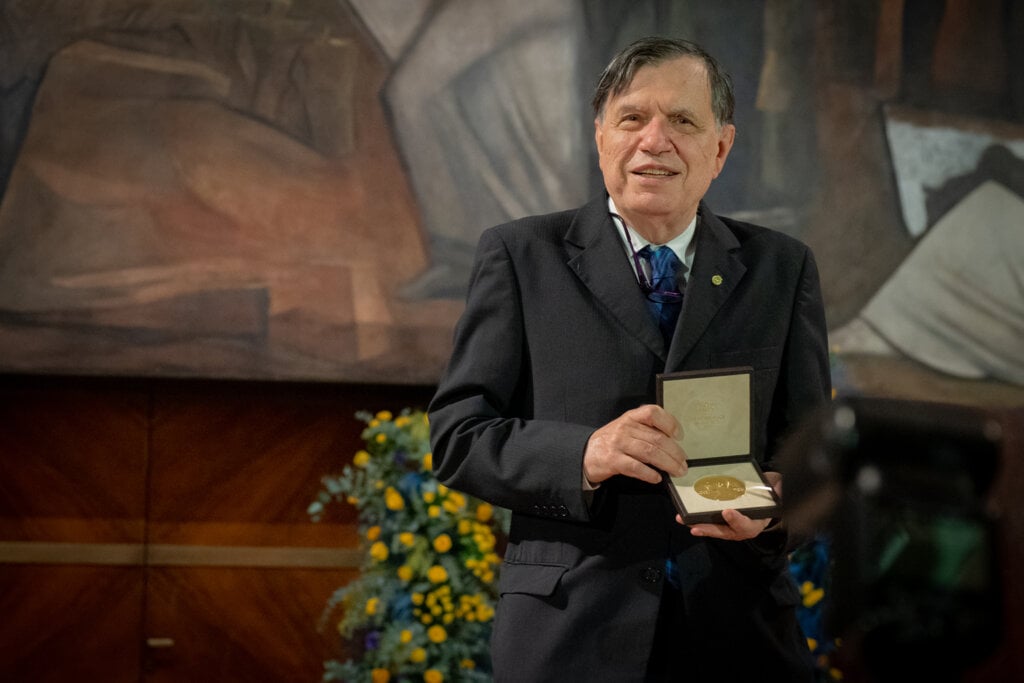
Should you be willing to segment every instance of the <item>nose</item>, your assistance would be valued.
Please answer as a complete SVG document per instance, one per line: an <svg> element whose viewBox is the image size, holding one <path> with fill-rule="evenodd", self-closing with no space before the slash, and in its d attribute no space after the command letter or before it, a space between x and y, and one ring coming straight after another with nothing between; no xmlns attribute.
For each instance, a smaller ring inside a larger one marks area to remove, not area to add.
<svg viewBox="0 0 1024 683"><path fill-rule="evenodd" d="M648 121L642 132L640 148L644 151L653 155L657 155L672 150L671 132L669 126L669 122L663 117L655 116Z"/></svg>

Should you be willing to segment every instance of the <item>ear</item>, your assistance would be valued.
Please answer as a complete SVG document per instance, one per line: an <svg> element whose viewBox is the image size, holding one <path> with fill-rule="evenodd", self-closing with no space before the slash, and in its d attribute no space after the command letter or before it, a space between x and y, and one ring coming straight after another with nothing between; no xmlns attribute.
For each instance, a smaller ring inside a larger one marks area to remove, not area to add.
<svg viewBox="0 0 1024 683"><path fill-rule="evenodd" d="M597 151L600 156L601 150L602 152L603 138L602 122L600 117L594 119L595 135L595 142Z"/></svg>
<svg viewBox="0 0 1024 683"><path fill-rule="evenodd" d="M731 124L727 124L720 129L716 159L716 168L713 177L717 178L724 166L726 160L734 144L736 131L735 125Z"/></svg>

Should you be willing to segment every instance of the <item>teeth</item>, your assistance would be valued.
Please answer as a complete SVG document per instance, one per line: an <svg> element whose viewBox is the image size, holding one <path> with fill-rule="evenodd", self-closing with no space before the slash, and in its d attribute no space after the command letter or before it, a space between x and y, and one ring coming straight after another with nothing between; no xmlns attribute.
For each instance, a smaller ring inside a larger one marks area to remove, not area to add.
<svg viewBox="0 0 1024 683"><path fill-rule="evenodd" d="M660 170L646 170L639 173L645 175L649 175L666 176L673 175L673 173L668 171Z"/></svg>

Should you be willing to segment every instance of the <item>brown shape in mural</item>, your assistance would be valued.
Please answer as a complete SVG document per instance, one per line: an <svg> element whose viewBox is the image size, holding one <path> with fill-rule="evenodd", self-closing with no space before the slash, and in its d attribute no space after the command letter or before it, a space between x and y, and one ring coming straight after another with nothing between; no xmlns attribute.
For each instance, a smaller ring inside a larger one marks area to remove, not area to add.
<svg viewBox="0 0 1024 683"><path fill-rule="evenodd" d="M358 41L294 19L231 17L209 14L154 20L149 30L73 42L51 58L36 98L29 127L0 209L0 348L3 370L430 383L440 374L458 302L403 303L394 296L397 284L426 265L416 214L376 96L385 71Z"/></svg>

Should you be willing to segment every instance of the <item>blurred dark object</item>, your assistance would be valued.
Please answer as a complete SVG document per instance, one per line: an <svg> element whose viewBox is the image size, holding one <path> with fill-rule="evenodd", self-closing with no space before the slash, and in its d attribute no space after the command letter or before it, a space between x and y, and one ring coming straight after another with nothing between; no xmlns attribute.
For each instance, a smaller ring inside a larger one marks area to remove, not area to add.
<svg viewBox="0 0 1024 683"><path fill-rule="evenodd" d="M832 539L833 559L830 599L826 620L829 633L843 640L844 679L881 682L911 680L960 681L965 671L991 654L1000 642L1003 621L996 520L988 502L1002 447L1002 429L998 420L981 409L901 399L853 398L838 401L807 421L791 438L777 464L785 479L784 506L787 524L796 538L824 533Z"/></svg>

